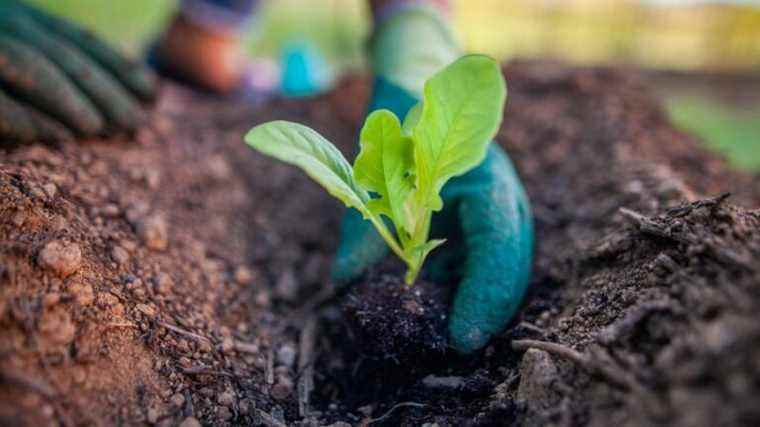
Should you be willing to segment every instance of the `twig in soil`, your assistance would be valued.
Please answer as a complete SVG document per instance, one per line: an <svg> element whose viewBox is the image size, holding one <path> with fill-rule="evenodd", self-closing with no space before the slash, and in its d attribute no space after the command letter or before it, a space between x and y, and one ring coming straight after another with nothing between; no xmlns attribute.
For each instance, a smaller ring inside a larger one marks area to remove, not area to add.
<svg viewBox="0 0 760 427"><path fill-rule="evenodd" d="M694 210L705 207L714 208L719 206L733 194L729 193L724 193L715 197L699 200L693 203L687 204L683 206L676 207L668 210L668 214L677 217L682 217L687 215Z"/></svg>
<svg viewBox="0 0 760 427"><path fill-rule="evenodd" d="M619 211L623 216L636 226L642 233L686 244L694 243L685 237L673 234L654 221L649 217L629 209L625 208L620 208Z"/></svg>
<svg viewBox="0 0 760 427"><path fill-rule="evenodd" d="M157 324L176 333L188 336L197 340L203 341L208 343L212 343L210 339L195 333L182 329L178 327L162 321L157 321Z"/></svg>
<svg viewBox="0 0 760 427"><path fill-rule="evenodd" d="M276 419L270 414L260 409L257 409L257 413L258 419L262 424L268 427L287 427L286 423L281 422Z"/></svg>
<svg viewBox="0 0 760 427"><path fill-rule="evenodd" d="M239 352L244 353L254 354L258 354L260 351L259 347L253 344L241 341L234 340L233 345L234 349Z"/></svg>
<svg viewBox="0 0 760 427"><path fill-rule="evenodd" d="M422 384L426 387L432 389L457 390L462 389L465 385L465 380L463 377L455 376L437 376L430 374L422 379Z"/></svg>
<svg viewBox="0 0 760 427"><path fill-rule="evenodd" d="M569 347L560 344L549 342L526 339L512 340L512 348L516 350L523 351L534 348L548 352L548 353L560 356L577 364L585 366L588 362L588 358L583 354Z"/></svg>
<svg viewBox="0 0 760 427"><path fill-rule="evenodd" d="M630 334L636 327L640 323L651 314L657 312L670 312L674 309L672 300L651 301L637 306L629 312L621 319L608 326L597 335L597 341L604 345L609 345L616 341L622 336Z"/></svg>
<svg viewBox="0 0 760 427"><path fill-rule="evenodd" d="M675 233L665 226L660 224L648 217L632 210L624 208L619 209L621 214L635 225L642 233L666 239L680 243L693 246L702 243L700 237L692 233ZM705 254L720 262L732 265L747 270L752 271L752 262L750 257L742 255L728 248L724 248L718 247L713 243L708 242L704 250ZM719 206L727 197L727 195L723 195L716 198L704 200L681 208L676 214L682 216L686 215L693 210L697 208L706 206L711 207Z"/></svg>
<svg viewBox="0 0 760 427"><path fill-rule="evenodd" d="M314 385L313 377L314 373L313 363L311 363L314 359L314 350L317 334L317 317L313 315L306 320L306 323L301 333L299 345L299 359L298 363L299 369L302 373L299 378L298 383L298 400L299 416L306 417L310 410L310 395L313 389Z"/></svg>
<svg viewBox="0 0 760 427"><path fill-rule="evenodd" d="M181 371L186 374L197 375L210 375L219 376L236 377L232 374L224 371L214 370L208 367L204 366L194 366L189 368L182 368Z"/></svg>
<svg viewBox="0 0 760 427"><path fill-rule="evenodd" d="M105 325L106 329L115 328L130 328L139 329L138 325L134 324L135 323L123 322L113 322Z"/></svg>
<svg viewBox="0 0 760 427"><path fill-rule="evenodd" d="M590 355L579 352L569 347L560 344L535 340L523 339L525 340L512 340L512 349L525 351L531 348L535 348L564 358L573 362L591 374L595 374L601 377L610 383L626 390L642 390L643 388L636 379L628 375L620 368L615 366L610 366L615 363L608 357L604 357L602 353L598 351Z"/></svg>
<svg viewBox="0 0 760 427"><path fill-rule="evenodd" d="M273 345L270 344L267 350L266 361L266 368L265 377L266 383L270 385L274 384L274 354Z"/></svg>
<svg viewBox="0 0 760 427"><path fill-rule="evenodd" d="M367 425L385 420L387 418L396 410L403 407L411 407L424 408L428 406L428 405L420 403L414 402L402 402L395 405L382 415L380 417L371 419L367 421Z"/></svg>

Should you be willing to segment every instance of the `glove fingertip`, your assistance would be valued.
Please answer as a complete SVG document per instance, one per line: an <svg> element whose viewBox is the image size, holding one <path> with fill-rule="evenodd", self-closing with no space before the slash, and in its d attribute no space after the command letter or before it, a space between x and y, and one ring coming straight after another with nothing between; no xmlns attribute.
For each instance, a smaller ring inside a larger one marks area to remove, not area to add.
<svg viewBox="0 0 760 427"><path fill-rule="evenodd" d="M455 298L449 322L449 335L451 344L454 349L463 354L469 354L484 347L494 335L499 333L513 316L523 293L518 290L517 283L500 283L477 280L465 280L460 286Z"/></svg>
<svg viewBox="0 0 760 427"><path fill-rule="evenodd" d="M487 333L479 326L471 323L460 317L452 317L449 324L449 334L450 344L459 354L470 354L483 347L491 339L491 334Z"/></svg>

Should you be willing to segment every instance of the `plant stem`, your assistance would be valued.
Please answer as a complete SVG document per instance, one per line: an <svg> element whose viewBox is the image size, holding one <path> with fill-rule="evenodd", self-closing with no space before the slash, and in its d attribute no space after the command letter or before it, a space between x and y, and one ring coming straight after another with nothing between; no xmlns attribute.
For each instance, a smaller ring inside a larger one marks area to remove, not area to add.
<svg viewBox="0 0 760 427"><path fill-rule="evenodd" d="M408 269L405 276L405 282L407 286L413 285L419 273L421 265L421 261L414 264L416 265L408 264Z"/></svg>
<svg viewBox="0 0 760 427"><path fill-rule="evenodd" d="M405 246L405 254L409 250L413 248L422 246L428 241L430 225L432 216L432 211L427 211L424 215L423 219L416 228L411 237ZM405 277L405 281L407 285L412 285L416 279L420 271L426 257L424 256L419 256L415 253L412 253L410 259L406 259L408 267L407 273Z"/></svg>
<svg viewBox="0 0 760 427"><path fill-rule="evenodd" d="M381 219L374 215L368 215L370 220L375 227L394 253L403 260L407 261L407 258L404 252L399 245L395 238L385 225Z"/></svg>

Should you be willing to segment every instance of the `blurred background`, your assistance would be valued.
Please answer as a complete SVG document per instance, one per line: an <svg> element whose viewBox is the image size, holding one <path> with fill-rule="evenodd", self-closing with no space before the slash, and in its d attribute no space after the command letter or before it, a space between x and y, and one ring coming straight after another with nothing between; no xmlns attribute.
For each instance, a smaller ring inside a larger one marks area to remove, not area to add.
<svg viewBox="0 0 760 427"><path fill-rule="evenodd" d="M739 168L760 171L760 0L455 0L455 20L460 39L467 50L487 53L501 60L520 58L551 58L582 65L618 65L635 67L644 71L663 100L672 118L679 126L698 134L713 148L722 152ZM248 37L251 55L278 61L288 46L308 40L334 75L363 67L363 45L370 26L364 0L264 0L258 19L251 27ZM137 0L104 2L100 0L30 0L34 4L83 24L133 54L140 54L177 5L175 0Z"/></svg>

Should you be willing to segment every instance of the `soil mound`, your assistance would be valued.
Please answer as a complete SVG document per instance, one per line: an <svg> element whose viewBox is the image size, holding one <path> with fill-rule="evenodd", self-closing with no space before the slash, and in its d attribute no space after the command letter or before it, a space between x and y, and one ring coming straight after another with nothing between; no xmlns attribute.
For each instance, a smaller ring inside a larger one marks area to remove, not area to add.
<svg viewBox="0 0 760 427"><path fill-rule="evenodd" d="M547 63L520 63L504 68L510 91L504 124L498 138L523 176L535 213L538 248L531 290L517 319L484 352L463 359L445 350L415 359L402 358L394 381L385 381L394 365L367 363L360 347L347 334L346 294L334 290L328 274L341 214L339 206L298 171L257 155L243 145L241 135L255 123L278 118L304 122L330 138L351 157L367 91L367 80L350 78L330 94L308 101L273 101L257 107L209 98L167 85L150 126L134 136L53 146L33 145L0 151L0 424L196 425L193 421L217 425L319 425L340 422L380 425L612 425L753 425L760 419L756 398L760 391L760 330L755 317L760 308L760 212L751 210L760 202L758 179L732 170L690 136L673 128L637 76L622 70L570 68ZM397 301L379 291L378 299L444 313L436 299ZM414 323L415 329L441 346L434 329ZM370 284L396 286L381 275Z"/></svg>

